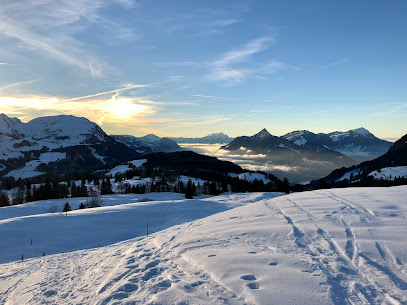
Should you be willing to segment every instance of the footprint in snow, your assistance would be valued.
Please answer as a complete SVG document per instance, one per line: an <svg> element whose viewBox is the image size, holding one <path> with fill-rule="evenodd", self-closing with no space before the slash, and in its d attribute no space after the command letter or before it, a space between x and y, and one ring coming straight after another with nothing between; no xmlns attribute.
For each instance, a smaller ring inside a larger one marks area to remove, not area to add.
<svg viewBox="0 0 407 305"><path fill-rule="evenodd" d="M248 281L252 281L257 279L256 276L252 275L245 275L240 277L242 278L240 279Z"/></svg>
<svg viewBox="0 0 407 305"><path fill-rule="evenodd" d="M128 284L125 284L118 289L119 291L124 292L132 292L138 290L139 287L137 285L130 283L126 283Z"/></svg>
<svg viewBox="0 0 407 305"><path fill-rule="evenodd" d="M258 283L252 282L253 283L248 283L246 286L251 289L253 290L255 289L259 289L260 287Z"/></svg>
<svg viewBox="0 0 407 305"><path fill-rule="evenodd" d="M49 290L45 292L44 295L44 296L49 297L55 296L57 293L57 291L53 290Z"/></svg>

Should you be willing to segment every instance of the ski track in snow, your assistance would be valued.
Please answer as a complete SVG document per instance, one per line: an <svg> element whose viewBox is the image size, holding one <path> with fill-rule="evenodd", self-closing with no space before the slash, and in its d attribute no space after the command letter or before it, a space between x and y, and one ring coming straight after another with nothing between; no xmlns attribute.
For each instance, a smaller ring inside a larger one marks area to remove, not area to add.
<svg viewBox="0 0 407 305"><path fill-rule="evenodd" d="M219 196L216 200L240 207L197 220L173 226L147 237L139 237L108 246L10 263L0 264L0 304L261 304L407 304L407 258L405 237L407 233L407 187L322 190L288 195L271 199L264 195L231 194ZM169 222L170 212L178 203L172 200L162 212L161 227Z"/></svg>

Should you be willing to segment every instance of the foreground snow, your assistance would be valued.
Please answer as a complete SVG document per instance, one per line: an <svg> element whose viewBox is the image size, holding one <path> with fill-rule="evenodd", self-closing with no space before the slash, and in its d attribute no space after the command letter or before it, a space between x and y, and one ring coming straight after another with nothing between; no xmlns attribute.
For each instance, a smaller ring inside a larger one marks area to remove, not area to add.
<svg viewBox="0 0 407 305"><path fill-rule="evenodd" d="M241 194L235 202L229 198L236 195L210 196L203 196L198 199L186 200L184 194L170 193L151 193L139 195L133 194L103 196L103 207L91 209L77 210L80 204L85 198L80 198L49 200L9 207L1 208L0 221L0 263L19 260L23 254L26 259L32 256L30 242L32 238L35 258L44 254L53 254L108 245L136 237L146 235L146 226L149 221L149 234L168 228L172 226L201 218L265 198L272 198L280 195L271 193L265 194ZM43 213L50 207L56 206L60 212L68 200L73 210L65 216L65 213Z"/></svg>
<svg viewBox="0 0 407 305"><path fill-rule="evenodd" d="M244 194L217 197L221 200L235 204L253 201L249 204L202 219L177 225L156 233L147 238L140 237L109 246L0 265L0 303L5 304L188 304L407 304L407 257L405 236L407 236L407 186L402 187L378 188L339 189L300 193L274 198L267 198L267 194L248 195ZM72 237L81 233L75 225L68 230ZM106 231L115 230L117 223L106 223ZM48 239L59 239L49 233ZM79 215L63 219L79 219Z"/></svg>

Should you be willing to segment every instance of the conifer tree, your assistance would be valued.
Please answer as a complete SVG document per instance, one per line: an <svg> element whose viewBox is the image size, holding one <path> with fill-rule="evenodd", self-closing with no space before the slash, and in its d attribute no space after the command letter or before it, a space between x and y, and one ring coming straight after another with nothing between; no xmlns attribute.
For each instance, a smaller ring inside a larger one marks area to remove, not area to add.
<svg viewBox="0 0 407 305"><path fill-rule="evenodd" d="M72 210L71 207L67 201L65 205L64 204L63 212L65 212L67 216L67 213L67 212Z"/></svg>
<svg viewBox="0 0 407 305"><path fill-rule="evenodd" d="M9 206L10 204L9 198L7 194L7 193L0 191L0 207L2 207Z"/></svg>

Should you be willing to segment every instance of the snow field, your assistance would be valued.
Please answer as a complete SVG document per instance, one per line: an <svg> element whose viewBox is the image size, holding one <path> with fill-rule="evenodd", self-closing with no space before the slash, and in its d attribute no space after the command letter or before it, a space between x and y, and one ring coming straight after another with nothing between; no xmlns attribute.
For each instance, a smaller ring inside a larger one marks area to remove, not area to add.
<svg viewBox="0 0 407 305"><path fill-rule="evenodd" d="M407 186L386 188L354 188L316 191L292 194L275 198L268 194L233 194L196 200L196 205L211 202L239 207L190 222L165 221L167 229L158 231L147 238L139 237L106 247L85 250L0 265L0 303L9 304L180 304L403 304L407 304L407 257L405 236L407 236ZM178 215L179 220L189 221L183 212L169 213L175 204L164 214L169 216ZM149 211L163 208L162 202L149 207L143 203ZM116 224L112 225L107 222L105 231L116 230ZM71 230L78 233L78 228L72 225ZM198 213L197 206L191 209ZM87 222L93 222L89 217Z"/></svg>
<svg viewBox="0 0 407 305"><path fill-rule="evenodd" d="M375 171L371 172L368 176L372 176L376 179L393 180L396 178L401 177L407 178L407 166L400 166L398 167L389 167L383 168L379 171L381 172Z"/></svg>
<svg viewBox="0 0 407 305"><path fill-rule="evenodd" d="M262 195L257 194L245 195L237 201L231 201L227 195L215 197L209 196L202 196L198 199L186 200L184 194L170 193L151 193L138 195L134 194L102 196L104 206L99 208L78 210L80 203L89 198L80 198L49 200L2 208L0 218L0 263L15 261L21 258L22 253L27 258L31 257L31 251L30 240L33 239L34 253L35 257L41 256L45 251L46 255L96 247L100 244L104 246L136 237L146 235L146 226L148 220L150 233L162 230L174 225L204 217L250 202L255 198L261 198ZM57 206L60 212L67 201L74 210L67 213L47 213L50 207ZM266 197L275 197L279 194L267 194ZM144 198L154 200L143 202Z"/></svg>

